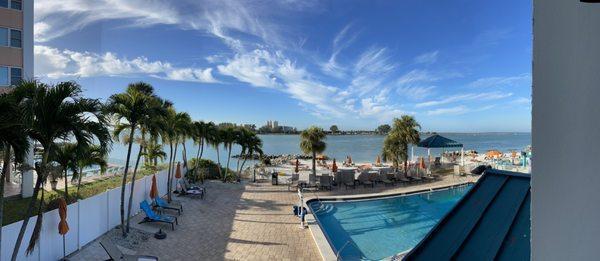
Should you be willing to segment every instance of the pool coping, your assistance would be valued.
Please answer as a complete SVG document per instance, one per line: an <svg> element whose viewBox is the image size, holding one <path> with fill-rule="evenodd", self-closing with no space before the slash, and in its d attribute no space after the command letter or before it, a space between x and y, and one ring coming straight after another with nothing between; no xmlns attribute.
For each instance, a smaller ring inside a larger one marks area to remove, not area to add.
<svg viewBox="0 0 600 261"><path fill-rule="evenodd" d="M314 196L307 196L304 204L306 205L308 212L305 216L306 223L311 233L323 260L327 261L332 260L337 260L337 256L329 240L322 230L320 222L315 217L312 212L312 210L309 206L309 203L313 201L330 201L363 200L377 199L381 198L401 196L411 195L430 192L452 188L472 184L476 182L468 181L449 185L441 185L428 188L411 190L404 192L390 192L374 193L351 195L327 196L320 197ZM410 251L410 249L384 259L385 260L389 260L401 257Z"/></svg>

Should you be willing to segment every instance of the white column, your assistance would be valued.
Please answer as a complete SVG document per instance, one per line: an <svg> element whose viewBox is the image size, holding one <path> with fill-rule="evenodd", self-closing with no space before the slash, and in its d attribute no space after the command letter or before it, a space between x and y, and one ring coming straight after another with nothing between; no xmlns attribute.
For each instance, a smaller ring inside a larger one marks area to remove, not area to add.
<svg viewBox="0 0 600 261"><path fill-rule="evenodd" d="M24 198L28 198L33 196L34 178L34 171L32 170L25 170L27 171L23 171L22 175L21 186L21 196ZM27 165L32 168L34 167L34 150L35 142L31 141L30 142L30 148L28 152L26 157L26 161L25 161Z"/></svg>
<svg viewBox="0 0 600 261"><path fill-rule="evenodd" d="M464 166L464 147L465 146L461 147L461 166Z"/></svg>
<svg viewBox="0 0 600 261"><path fill-rule="evenodd" d="M411 162L414 162L414 145L411 145Z"/></svg>

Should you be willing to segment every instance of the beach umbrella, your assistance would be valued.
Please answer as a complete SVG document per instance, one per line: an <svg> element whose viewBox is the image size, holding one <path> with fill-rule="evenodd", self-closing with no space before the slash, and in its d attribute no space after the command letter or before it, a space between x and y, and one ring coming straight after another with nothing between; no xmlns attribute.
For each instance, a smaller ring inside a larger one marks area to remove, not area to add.
<svg viewBox="0 0 600 261"><path fill-rule="evenodd" d="M153 175L152 180L150 193L149 197L153 199L157 197L158 197L158 191L156 177L157 176Z"/></svg>
<svg viewBox="0 0 600 261"><path fill-rule="evenodd" d="M423 157L420 157L419 168L424 169L426 169L425 161Z"/></svg>
<svg viewBox="0 0 600 261"><path fill-rule="evenodd" d="M486 152L486 156L489 157L498 157L502 156L502 152L501 152L497 150L490 150Z"/></svg>
<svg viewBox="0 0 600 261"><path fill-rule="evenodd" d="M58 226L58 228L59 234L63 236L63 258L66 257L66 249L65 236L68 231L69 231L69 227L67 221L66 222L67 216L67 204L64 198L59 198L58 200L58 204L60 220Z"/></svg>
<svg viewBox="0 0 600 261"><path fill-rule="evenodd" d="M352 164L352 160L351 156L348 156L348 164Z"/></svg>
<svg viewBox="0 0 600 261"><path fill-rule="evenodd" d="M182 177L181 174L180 162L178 162L177 165L175 177L176 179L180 179Z"/></svg>
<svg viewBox="0 0 600 261"><path fill-rule="evenodd" d="M332 167L332 172L336 173L338 169L336 162L336 160L334 157Z"/></svg>
<svg viewBox="0 0 600 261"><path fill-rule="evenodd" d="M381 159L380 155L377 155L376 162L377 165L380 165L381 163Z"/></svg>
<svg viewBox="0 0 600 261"><path fill-rule="evenodd" d="M295 173L298 173L299 171L299 161L297 158L295 164L295 170L294 168Z"/></svg>

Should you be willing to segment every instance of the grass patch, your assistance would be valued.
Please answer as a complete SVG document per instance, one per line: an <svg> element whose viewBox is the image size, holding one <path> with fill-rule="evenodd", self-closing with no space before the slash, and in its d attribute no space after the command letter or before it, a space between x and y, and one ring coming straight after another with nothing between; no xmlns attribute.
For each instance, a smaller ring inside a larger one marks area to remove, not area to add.
<svg viewBox="0 0 600 261"><path fill-rule="evenodd" d="M122 183L122 175L117 175L100 179L81 185L80 190L80 195L79 199L85 199L104 192L107 190L120 187ZM14 199L4 199L4 205L3 226L9 224L16 222L22 219L32 198L18 198ZM64 196L64 190L52 191L45 190L44 201L45 205L44 212L52 210L57 208L55 201L58 198ZM146 176L152 175L156 172L150 170L140 169L136 175L136 181ZM70 202L75 201L76 186L69 186ZM37 204L41 199L41 190L36 201L33 216L37 215ZM158 171L166 169L167 165L160 165ZM130 181L131 174L129 174L128 178Z"/></svg>

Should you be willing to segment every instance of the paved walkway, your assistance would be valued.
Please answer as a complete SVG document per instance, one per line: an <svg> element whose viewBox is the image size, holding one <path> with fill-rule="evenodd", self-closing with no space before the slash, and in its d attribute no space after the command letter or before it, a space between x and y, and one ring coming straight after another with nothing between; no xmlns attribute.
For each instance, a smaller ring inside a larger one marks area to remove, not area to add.
<svg viewBox="0 0 600 261"><path fill-rule="evenodd" d="M208 195L205 200L191 199L179 197L184 205L184 212L180 218L180 224L175 231L165 228L169 238L162 240L150 238L135 249L122 248L123 252L158 256L160 260L321 260L320 254L309 230L300 228L298 219L291 214L292 206L299 200L295 191L287 191L287 186L273 186L266 182L238 184L223 184L217 181L207 182ZM375 188L337 189L330 191L307 193L306 196L344 195L374 193L395 193L465 182L474 178L456 178L448 176L441 181L402 187L385 187L381 185ZM70 260L104 260L109 258L95 240L78 252L71 255ZM143 216L138 214L134 219L135 229L152 233L156 232L160 225L153 224L136 224ZM109 233L103 237L110 237L116 233Z"/></svg>

